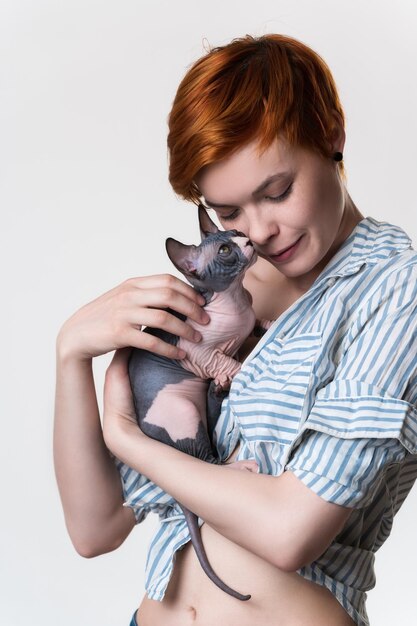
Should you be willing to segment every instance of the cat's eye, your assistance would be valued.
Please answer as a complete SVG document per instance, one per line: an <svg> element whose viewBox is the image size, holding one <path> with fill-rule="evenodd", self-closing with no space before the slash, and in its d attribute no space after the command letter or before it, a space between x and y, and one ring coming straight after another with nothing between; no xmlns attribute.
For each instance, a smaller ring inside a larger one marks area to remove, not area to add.
<svg viewBox="0 0 417 626"><path fill-rule="evenodd" d="M229 245L223 244L219 249L219 254L224 255L226 255L230 253L231 249Z"/></svg>

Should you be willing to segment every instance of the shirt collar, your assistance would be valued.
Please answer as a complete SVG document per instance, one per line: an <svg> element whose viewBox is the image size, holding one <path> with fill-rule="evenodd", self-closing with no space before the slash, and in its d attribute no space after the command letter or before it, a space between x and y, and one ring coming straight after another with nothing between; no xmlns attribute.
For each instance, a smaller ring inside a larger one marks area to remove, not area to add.
<svg viewBox="0 0 417 626"><path fill-rule="evenodd" d="M364 264L375 264L400 252L411 248L412 241L405 232L399 227L386 222L380 222L371 217L366 217L357 224L351 233L318 277L317 282L327 279L355 274Z"/></svg>
<svg viewBox="0 0 417 626"><path fill-rule="evenodd" d="M367 216L357 224L352 232L329 262L308 291L280 315L246 358L242 365L250 361L269 340L273 336L277 335L282 338L300 318L304 308L310 308L314 306L315 299L320 299L324 288L333 284L338 277L348 276L357 273L361 267L367 264L375 264L386 258L393 256L403 251L411 248L411 240L405 232L399 227L386 222L379 222L373 218Z"/></svg>

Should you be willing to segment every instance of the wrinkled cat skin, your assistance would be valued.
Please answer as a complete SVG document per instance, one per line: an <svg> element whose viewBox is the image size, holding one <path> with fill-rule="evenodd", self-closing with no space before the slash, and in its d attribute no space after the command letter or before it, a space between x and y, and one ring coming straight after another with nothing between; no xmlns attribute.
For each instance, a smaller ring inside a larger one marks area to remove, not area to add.
<svg viewBox="0 0 417 626"><path fill-rule="evenodd" d="M256 261L256 254L250 240L238 231L220 231L211 220L203 208L199 206L199 218L202 243L198 246L187 246L173 239L167 239L166 246L170 259L189 281L206 299L205 309L211 318L206 326L197 326L203 340L196 344L160 330L147 328L144 332L148 332L184 349L188 355L182 360L174 360L143 350L133 349L129 362L129 373L138 423L143 432L151 437L207 462L218 463L209 435L218 416L222 397L226 393L233 377L240 370L240 364L234 357L240 346L253 330L255 325L255 314L252 308L250 295L243 287L242 282L245 271ZM212 581L225 592L241 600L248 600L251 595L243 595L228 587L215 573L208 562L201 539L197 516L179 503L184 513L190 532L192 543L203 569ZM208 395L210 381L214 381L214 396L212 384Z"/></svg>

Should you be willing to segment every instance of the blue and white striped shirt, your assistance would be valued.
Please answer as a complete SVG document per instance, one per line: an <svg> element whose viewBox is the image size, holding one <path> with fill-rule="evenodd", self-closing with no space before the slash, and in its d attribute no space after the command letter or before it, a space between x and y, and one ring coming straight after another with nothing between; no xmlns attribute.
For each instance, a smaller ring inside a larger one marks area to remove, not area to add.
<svg viewBox="0 0 417 626"><path fill-rule="evenodd" d="M390 534L393 519L409 492L417 476L417 255L412 248L410 239L401 228L367 217L359 223L308 291L277 319L245 361L239 374L235 377L215 430L214 441L221 459L226 460L240 440L238 459L255 458L262 473L278 475L289 469L307 486L327 501L352 508L352 513L344 528L320 558L297 571L301 576L329 589L359 626L369 625L365 604L367 592L375 586L374 563L375 553ZM118 461L127 506L133 507L138 523L151 511L159 513L161 524L150 545L146 567L146 590L150 599L163 599L173 568L173 554L191 539L183 515L173 499L143 476Z"/></svg>

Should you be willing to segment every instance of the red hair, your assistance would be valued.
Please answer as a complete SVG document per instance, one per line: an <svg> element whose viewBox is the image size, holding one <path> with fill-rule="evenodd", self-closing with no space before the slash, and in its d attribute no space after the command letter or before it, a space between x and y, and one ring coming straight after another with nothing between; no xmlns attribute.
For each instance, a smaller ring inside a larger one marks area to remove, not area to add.
<svg viewBox="0 0 417 626"><path fill-rule="evenodd" d="M335 124L335 111L344 126L345 118L333 77L327 65L319 55L306 45L292 38L278 34L269 34L256 38L250 35L232 40L229 44L213 48L191 66L179 85L168 120L169 180L175 192L184 198L198 204L202 196L194 180L201 168L224 159L258 136L260 152L270 146L278 134L292 145L308 148L328 158L332 157L329 143ZM343 162L338 162L339 171L344 178Z"/></svg>

